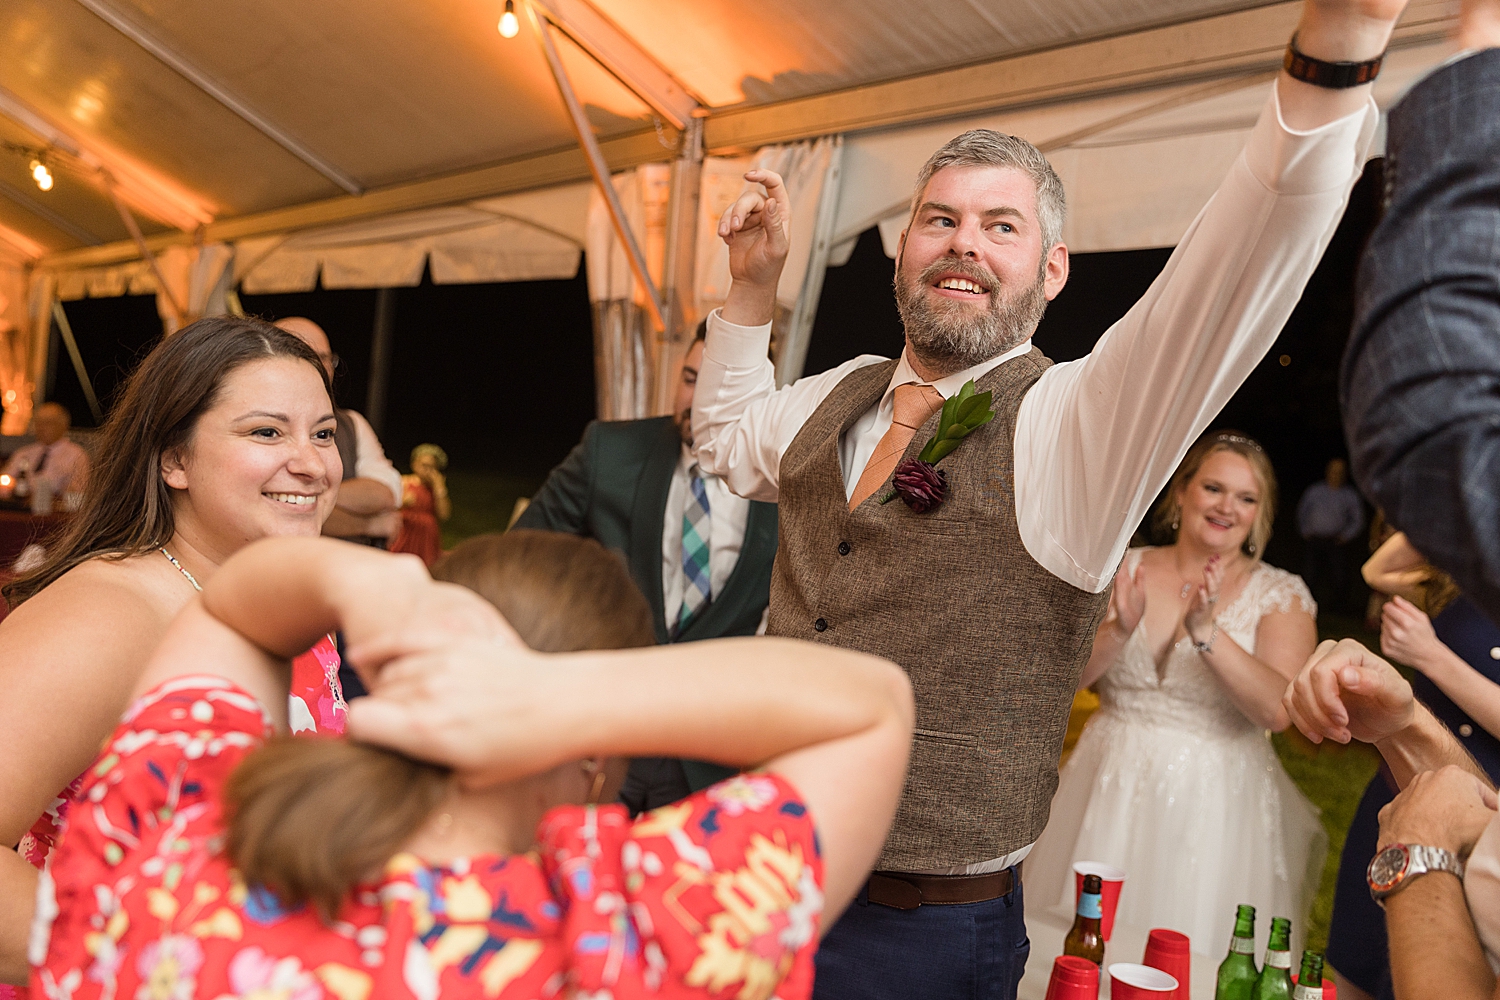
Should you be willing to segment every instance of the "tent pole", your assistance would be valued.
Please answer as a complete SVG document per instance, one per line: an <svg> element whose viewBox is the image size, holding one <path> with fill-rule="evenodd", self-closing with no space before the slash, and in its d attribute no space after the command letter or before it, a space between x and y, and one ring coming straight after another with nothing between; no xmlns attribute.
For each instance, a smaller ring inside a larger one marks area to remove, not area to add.
<svg viewBox="0 0 1500 1000"><path fill-rule="evenodd" d="M113 177L106 171L101 171L101 176L126 229L135 242L141 258L145 260L156 279L160 293L165 297L169 307L175 315L179 328L188 321L186 308L180 303L167 282L161 270L157 259L148 246L133 214L118 193Z"/></svg>
<svg viewBox="0 0 1500 1000"><path fill-rule="evenodd" d="M832 144L820 194L815 218L811 251L801 290L787 326L786 341L776 352L776 382L779 388L801 377L810 342L811 329L815 318L832 246L841 184L841 173L844 139L842 135L832 136Z"/></svg>
<svg viewBox="0 0 1500 1000"><path fill-rule="evenodd" d="M606 202L616 234L625 248L634 275L646 293L648 309L658 330L666 329L661 300L650 274L643 254L626 218L597 140L573 89L550 33L549 23L536 4L527 1L526 9L569 115L594 180Z"/></svg>
<svg viewBox="0 0 1500 1000"><path fill-rule="evenodd" d="M692 118L682 134L680 152L673 164L665 249L663 300L667 320L659 343L653 413L670 414L673 408L676 382L674 376L690 342L687 329L696 319L696 244L703 155L701 118Z"/></svg>
<svg viewBox="0 0 1500 1000"><path fill-rule="evenodd" d="M365 416L378 437L383 433L393 342L396 289L385 287L377 290L371 352L371 367L367 392Z"/></svg>
<svg viewBox="0 0 1500 1000"><path fill-rule="evenodd" d="M72 330L61 301L53 298L52 313L70 358L87 403L97 426L103 425L103 414Z"/></svg>

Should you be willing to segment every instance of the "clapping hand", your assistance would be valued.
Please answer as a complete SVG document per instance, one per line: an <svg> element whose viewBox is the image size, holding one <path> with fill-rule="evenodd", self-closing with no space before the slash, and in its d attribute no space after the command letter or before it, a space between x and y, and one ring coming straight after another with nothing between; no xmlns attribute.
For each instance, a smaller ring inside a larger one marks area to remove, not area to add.
<svg viewBox="0 0 1500 1000"><path fill-rule="evenodd" d="M1394 800L1382 808L1379 814L1379 844L1383 848L1396 843L1425 845L1444 848L1462 859L1469 854L1487 826L1496 818L1497 802L1495 792L1484 786L1476 776L1453 764L1438 770L1418 774Z"/></svg>
<svg viewBox="0 0 1500 1000"><path fill-rule="evenodd" d="M1373 744L1406 728L1414 717L1415 703L1411 687L1392 666L1353 639L1326 640L1321 643L1283 694L1283 704L1293 724L1315 744L1326 738L1347 744L1351 738Z"/></svg>
<svg viewBox="0 0 1500 1000"><path fill-rule="evenodd" d="M1404 597L1394 596L1383 606L1382 613L1380 645L1385 655L1420 670L1431 655L1441 651L1441 642L1436 636L1429 617Z"/></svg>
<svg viewBox="0 0 1500 1000"><path fill-rule="evenodd" d="M1207 636L1200 638L1200 633L1212 628L1225 572L1224 563L1220 556L1215 555L1209 559L1204 568L1204 582L1194 589L1184 620L1184 626L1192 640L1199 644L1210 641Z"/></svg>
<svg viewBox="0 0 1500 1000"><path fill-rule="evenodd" d="M1142 577L1143 568L1138 564L1133 573L1125 572L1123 566L1116 575L1111 599L1109 617L1123 638L1128 639L1135 631L1146 609L1146 589Z"/></svg>

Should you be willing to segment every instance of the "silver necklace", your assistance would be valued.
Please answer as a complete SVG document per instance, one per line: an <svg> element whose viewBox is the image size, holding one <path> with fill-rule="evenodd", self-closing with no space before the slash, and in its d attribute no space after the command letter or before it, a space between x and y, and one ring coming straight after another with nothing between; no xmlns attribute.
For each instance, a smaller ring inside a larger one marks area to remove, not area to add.
<svg viewBox="0 0 1500 1000"><path fill-rule="evenodd" d="M201 592L203 588L189 571L163 546L158 549L168 560L190 583L197 591Z"/></svg>

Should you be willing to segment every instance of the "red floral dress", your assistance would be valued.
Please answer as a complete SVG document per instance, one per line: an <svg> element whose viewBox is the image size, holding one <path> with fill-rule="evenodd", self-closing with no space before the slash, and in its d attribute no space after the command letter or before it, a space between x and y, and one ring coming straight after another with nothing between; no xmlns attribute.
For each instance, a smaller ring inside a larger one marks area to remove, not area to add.
<svg viewBox="0 0 1500 1000"><path fill-rule="evenodd" d="M343 734L347 710L338 676L340 659L331 637L327 637L293 661L289 713L293 731L325 735ZM20 841L17 850L24 859L38 869L44 869L53 852L71 805L76 801L89 773L85 772L58 795ZM0 984L0 1000L27 1000L27 990Z"/></svg>
<svg viewBox="0 0 1500 1000"><path fill-rule="evenodd" d="M167 683L133 706L99 763L89 771L41 892L32 940L32 989L39 997L116 1000L187 1000L253 996L260 1000L349 1000L570 997L600 1000L648 996L793 1000L810 996L820 908L822 868L811 818L790 787L774 776L738 776L632 822L623 807L565 807L549 812L538 829L538 851L518 856L481 855L446 867L429 867L408 853L391 858L380 881L357 888L331 926L305 907L286 909L263 887L247 885L224 853L218 792L238 762L270 733L266 715L252 697L220 678L190 676Z"/></svg>

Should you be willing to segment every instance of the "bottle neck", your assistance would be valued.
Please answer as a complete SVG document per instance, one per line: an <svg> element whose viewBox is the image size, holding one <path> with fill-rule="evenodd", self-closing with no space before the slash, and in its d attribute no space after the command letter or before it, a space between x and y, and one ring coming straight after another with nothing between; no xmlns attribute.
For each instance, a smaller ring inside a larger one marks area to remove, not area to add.
<svg viewBox="0 0 1500 1000"><path fill-rule="evenodd" d="M1324 992L1320 985L1316 986L1308 986L1304 985L1299 982L1294 989L1293 994L1294 1000L1322 1000Z"/></svg>
<svg viewBox="0 0 1500 1000"><path fill-rule="evenodd" d="M1255 951L1255 942L1253 933L1247 936L1241 936L1238 932L1232 937L1230 949L1230 953L1248 955L1253 956Z"/></svg>
<svg viewBox="0 0 1500 1000"><path fill-rule="evenodd" d="M1080 894L1076 912L1077 917L1098 922L1102 917L1102 898L1100 894L1084 892Z"/></svg>
<svg viewBox="0 0 1500 1000"><path fill-rule="evenodd" d="M1271 947L1267 952L1265 966L1289 971L1291 966L1291 952L1288 950L1277 950Z"/></svg>

